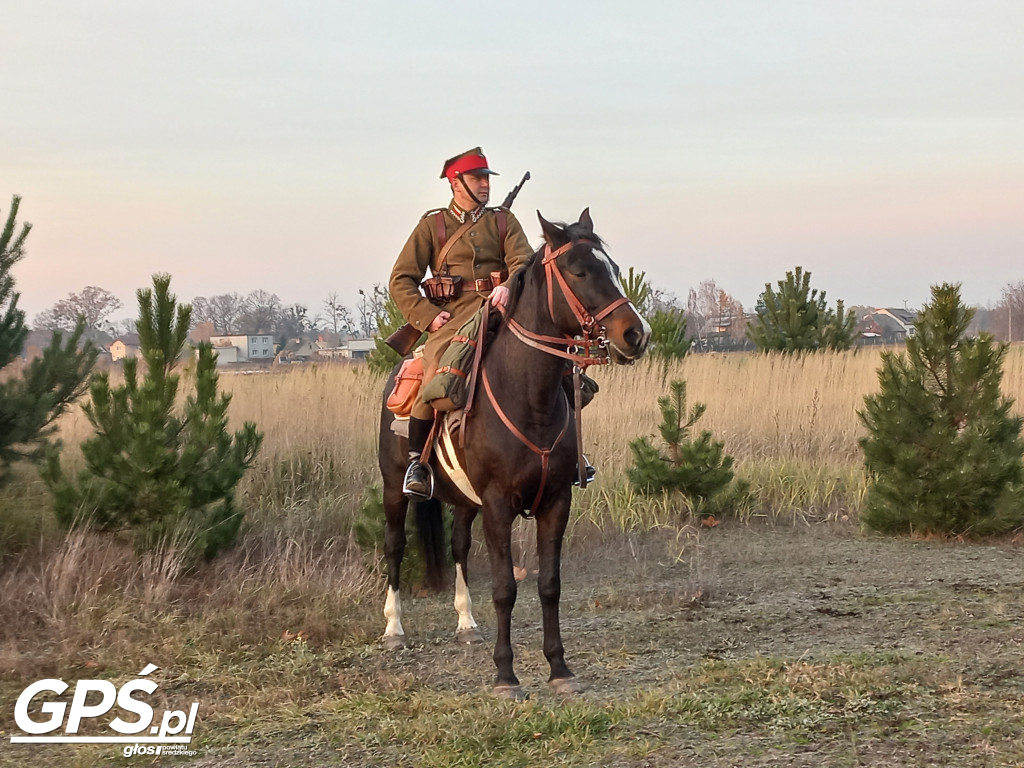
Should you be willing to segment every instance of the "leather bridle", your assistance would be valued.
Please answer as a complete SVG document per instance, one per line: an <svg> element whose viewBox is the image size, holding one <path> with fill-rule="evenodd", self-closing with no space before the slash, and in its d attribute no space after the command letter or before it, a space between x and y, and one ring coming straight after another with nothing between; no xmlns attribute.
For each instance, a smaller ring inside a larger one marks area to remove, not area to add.
<svg viewBox="0 0 1024 768"><path fill-rule="evenodd" d="M508 321L509 328L523 343L552 355L566 359L584 369L591 365L604 365L610 363L605 329L599 322L624 304L629 303L629 299L624 296L614 300L595 314L591 314L574 293L557 266L557 258L581 244L589 244L593 247L598 247L598 243L587 239L581 239L554 250L547 244L542 262L545 269L549 315L554 323L554 287L556 283L580 327L580 338L567 335L561 337L547 336L530 331L511 317ZM582 349L582 354L572 353L572 349Z"/></svg>

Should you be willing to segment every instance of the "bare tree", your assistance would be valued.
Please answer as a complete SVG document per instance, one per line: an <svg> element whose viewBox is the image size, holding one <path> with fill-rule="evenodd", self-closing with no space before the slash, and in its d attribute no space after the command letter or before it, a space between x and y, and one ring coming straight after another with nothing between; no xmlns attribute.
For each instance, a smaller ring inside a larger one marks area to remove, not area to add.
<svg viewBox="0 0 1024 768"><path fill-rule="evenodd" d="M390 295L386 287L379 283L374 285L369 292L359 289L359 293L361 298L359 308L361 330L366 337L373 335L377 330L380 320L386 317L386 308Z"/></svg>
<svg viewBox="0 0 1024 768"><path fill-rule="evenodd" d="M703 280L696 289L690 288L688 296L686 313L687 319L687 325L692 335L696 338L701 349L706 347L708 335L718 311L719 298L718 294L719 290L714 280Z"/></svg>
<svg viewBox="0 0 1024 768"><path fill-rule="evenodd" d="M1024 339L1024 281L1017 281L1006 284L1002 291L1002 303L1006 306L1007 318L1007 341L1013 341L1014 336Z"/></svg>
<svg viewBox="0 0 1024 768"><path fill-rule="evenodd" d="M310 331L315 325L316 319L308 317L308 309L305 305L297 303L284 308L278 320L276 331L283 347L289 339L300 338Z"/></svg>
<svg viewBox="0 0 1024 768"><path fill-rule="evenodd" d="M258 288L248 294L243 301L243 311L240 320L240 324L243 331L249 334L268 334L273 333L282 314L282 305L280 299L277 295Z"/></svg>
<svg viewBox="0 0 1024 768"><path fill-rule="evenodd" d="M201 296L196 297L191 301L193 328L200 323L211 323L216 335L231 335L237 333L239 329L239 319L243 310L243 299L238 293L216 295L209 298Z"/></svg>
<svg viewBox="0 0 1024 768"><path fill-rule="evenodd" d="M231 335L236 333L240 330L239 321L243 311L243 299L238 293L224 294L211 297L209 304L210 315L209 320L220 333L226 335Z"/></svg>
<svg viewBox="0 0 1024 768"><path fill-rule="evenodd" d="M72 293L66 298L59 301L52 307L36 316L34 325L38 328L72 330L80 316L84 318L87 330L111 330L106 321L110 314L122 306L121 301L109 291L96 286L88 286L77 293Z"/></svg>
<svg viewBox="0 0 1024 768"><path fill-rule="evenodd" d="M342 332L349 332L353 326L353 322L351 312L348 307L341 303L337 292L333 292L324 299L323 306L326 315L326 319L335 334Z"/></svg>
<svg viewBox="0 0 1024 768"><path fill-rule="evenodd" d="M730 344L744 343L746 336L746 325L742 303L717 286L716 281L712 279L701 282L698 288L690 290L687 305L687 324L702 349L708 347L712 338L727 338Z"/></svg>
<svg viewBox="0 0 1024 768"><path fill-rule="evenodd" d="M116 336L122 336L130 334L135 334L137 331L136 319L132 318L123 318L110 324L111 328L111 333Z"/></svg>

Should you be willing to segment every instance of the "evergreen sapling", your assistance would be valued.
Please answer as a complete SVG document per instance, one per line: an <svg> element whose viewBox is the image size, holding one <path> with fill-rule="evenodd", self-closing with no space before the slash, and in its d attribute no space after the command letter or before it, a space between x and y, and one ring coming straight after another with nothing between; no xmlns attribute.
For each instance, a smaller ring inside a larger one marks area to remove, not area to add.
<svg viewBox="0 0 1024 768"><path fill-rule="evenodd" d="M641 437L631 442L630 447L634 457L634 465L626 470L629 481L640 492L647 494L678 492L700 505L725 491L733 480L733 458L724 453L724 443L714 440L711 431L704 430L695 438L691 437L692 428L705 412L707 406L698 402L687 416L686 389L685 382L676 380L670 383L670 394L657 399L662 417L659 432L667 447L667 455L653 445L647 437Z"/></svg>
<svg viewBox="0 0 1024 768"><path fill-rule="evenodd" d="M64 475L56 450L48 453L44 477L54 496L55 513L60 523L68 527L82 517L100 530L132 529L139 550L150 550L168 537L190 539L191 554L210 558L236 541L244 515L234 506L234 488L255 459L264 436L248 421L232 436L228 431L227 411L231 395L217 393L216 357L210 344L199 344L195 368L195 392L186 397L182 411L175 411L181 377L173 370L186 345L191 309L190 305L177 306L175 296L169 292L169 275L155 275L153 289L138 290L139 312L137 327L145 371L140 381L137 358L124 360L124 385L112 389L106 372L94 375L91 384L91 400L83 408L96 434L81 445L85 463L76 480Z"/></svg>
<svg viewBox="0 0 1024 768"><path fill-rule="evenodd" d="M1010 414L1013 401L1001 395L1002 366L1008 346L995 341L988 333L969 339L965 335L974 313L960 302L959 285L944 284L932 287L932 300L920 313L904 354L882 352L879 393L865 397L865 409L858 413L869 434L860 440L870 480L862 521L871 528L890 533L992 534L1010 530L1024 523L1023 465L1024 445L1020 437L1023 420Z"/></svg>

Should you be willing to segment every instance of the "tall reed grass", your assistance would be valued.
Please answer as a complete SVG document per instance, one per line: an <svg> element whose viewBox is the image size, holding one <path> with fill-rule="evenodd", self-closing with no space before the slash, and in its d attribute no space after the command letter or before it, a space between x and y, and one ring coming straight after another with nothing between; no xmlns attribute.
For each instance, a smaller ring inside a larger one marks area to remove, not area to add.
<svg viewBox="0 0 1024 768"><path fill-rule="evenodd" d="M298 366L293 369L249 375L222 375L222 388L232 394L231 419L236 423L252 419L266 435L261 455L238 489L248 520L239 547L200 570L185 574L178 541L140 559L124 541L83 531L59 536L50 516L47 493L33 470L22 467L0 504L0 621L0 670L25 679L49 673L52 665L91 664L99 658L218 653L229 644L258 644L299 629L310 639L379 632L377 597L383 585L378 558L358 550L352 533L369 485L378 479L375 448L383 382L360 366ZM626 484L625 469L632 462L628 442L639 435L656 435L660 416L657 401L673 378L687 381L689 403L704 402L708 409L698 428L711 430L736 460L735 471L751 485L751 498L739 514L807 524L857 515L866 487L857 440L864 433L856 415L865 395L877 390L877 350L796 357L744 354L693 356L667 367L653 361L593 371L602 391L584 413L584 447L601 471L593 487L575 494L570 539L581 543L657 528L674 528L684 550L701 531L685 502L674 497L644 498ZM91 432L79 408L61 420L59 435L66 447L65 461L72 466L82 461L77 447ZM1018 415L1024 406L1024 347L1017 346L1007 357L1003 391L1015 400ZM534 552L530 526L520 523L513 533L520 563L529 566ZM34 652L42 637L48 653ZM372 610L360 604L371 595Z"/></svg>

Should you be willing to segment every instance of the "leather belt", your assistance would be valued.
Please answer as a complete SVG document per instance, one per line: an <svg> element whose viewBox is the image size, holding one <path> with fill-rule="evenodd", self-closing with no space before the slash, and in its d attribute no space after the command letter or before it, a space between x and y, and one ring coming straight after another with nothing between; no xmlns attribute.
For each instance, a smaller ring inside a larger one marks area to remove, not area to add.
<svg viewBox="0 0 1024 768"><path fill-rule="evenodd" d="M508 270L504 270L492 272L488 278L478 279L473 280L473 290L480 292L487 292L500 285L507 280L509 275Z"/></svg>

